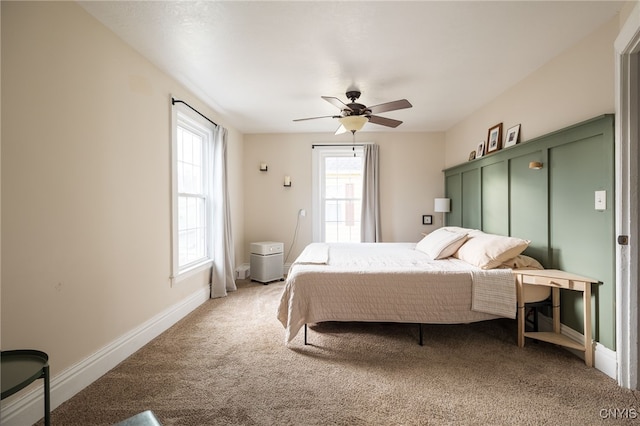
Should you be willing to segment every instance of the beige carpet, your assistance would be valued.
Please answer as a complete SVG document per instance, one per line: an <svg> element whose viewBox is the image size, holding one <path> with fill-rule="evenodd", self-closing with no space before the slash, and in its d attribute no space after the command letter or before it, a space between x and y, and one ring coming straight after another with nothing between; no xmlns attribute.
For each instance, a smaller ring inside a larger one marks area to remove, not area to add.
<svg viewBox="0 0 640 426"><path fill-rule="evenodd" d="M183 320L53 412L52 425L109 425L148 409L152 410L163 425L341 425L543 424L558 425L622 424L633 420L611 419L612 410L618 410L618 417L635 413L640 417L639 393L621 389L614 381L595 369L587 368L581 360L564 350L548 344L528 341L524 349L517 348L515 320L498 320L466 325L428 325L424 326L425 346L418 346L418 326L405 324L352 323L326 323L309 327L309 346L304 346L301 332L289 347L284 345L284 329L276 319L276 310L283 283L262 284L240 281L238 291L225 298L208 301Z"/></svg>

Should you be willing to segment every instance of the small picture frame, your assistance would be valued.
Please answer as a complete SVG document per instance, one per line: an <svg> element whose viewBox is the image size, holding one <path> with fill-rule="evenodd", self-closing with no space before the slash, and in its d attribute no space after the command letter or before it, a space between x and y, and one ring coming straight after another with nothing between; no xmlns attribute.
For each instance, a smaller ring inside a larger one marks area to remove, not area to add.
<svg viewBox="0 0 640 426"><path fill-rule="evenodd" d="M476 150L474 150L470 152L469 156L468 161L471 161L475 159L476 157Z"/></svg>
<svg viewBox="0 0 640 426"><path fill-rule="evenodd" d="M475 152L475 158L481 158L484 154L485 141L483 141L479 143L477 148Z"/></svg>
<svg viewBox="0 0 640 426"><path fill-rule="evenodd" d="M512 127L508 129L506 135L505 140L504 147L510 147L516 145L519 141L519 136L520 124L517 125Z"/></svg>
<svg viewBox="0 0 640 426"><path fill-rule="evenodd" d="M432 215L423 215L422 218L422 224L425 225L431 225L433 224Z"/></svg>
<svg viewBox="0 0 640 426"><path fill-rule="evenodd" d="M501 123L489 128L488 132L486 152L488 154L496 151L501 148L502 132L502 128L503 124Z"/></svg>

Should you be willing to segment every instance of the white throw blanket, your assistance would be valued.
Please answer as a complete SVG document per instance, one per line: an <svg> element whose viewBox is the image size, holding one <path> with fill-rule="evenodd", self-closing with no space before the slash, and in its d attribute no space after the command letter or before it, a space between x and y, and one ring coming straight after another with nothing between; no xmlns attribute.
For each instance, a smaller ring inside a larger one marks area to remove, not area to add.
<svg viewBox="0 0 640 426"><path fill-rule="evenodd" d="M472 279L472 310L491 314L513 319L516 318L517 306L517 296L515 282L515 277L510 269L503 269L501 270L475 270L471 271Z"/></svg>

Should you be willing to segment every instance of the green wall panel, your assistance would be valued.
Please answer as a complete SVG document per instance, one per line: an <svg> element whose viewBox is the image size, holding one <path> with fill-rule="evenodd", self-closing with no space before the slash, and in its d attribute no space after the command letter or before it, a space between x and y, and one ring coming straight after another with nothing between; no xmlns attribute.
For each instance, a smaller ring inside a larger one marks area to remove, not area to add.
<svg viewBox="0 0 640 426"><path fill-rule="evenodd" d="M550 203L550 250L554 267L595 278L602 282L597 289L598 304L594 306L594 320L603 325L607 324L607 330L600 330L600 341L608 347L613 347L615 343L615 329L609 325L615 323L614 297L615 293L614 278L615 253L612 203L613 199L613 183L612 179L613 157L613 146L600 135L591 137L549 149ZM562 292L562 305L563 323L582 333L583 309L581 296L572 292ZM607 210L601 211L594 210L595 190L607 190Z"/></svg>
<svg viewBox="0 0 640 426"><path fill-rule="evenodd" d="M524 253L533 257L541 262L545 267L549 267L548 235L549 237L548 223L547 175L544 169L536 170L528 168L531 161L545 162L542 151L535 151L510 159L509 182L510 216L510 231L508 235L517 236L531 241L530 247Z"/></svg>
<svg viewBox="0 0 640 426"><path fill-rule="evenodd" d="M503 235L509 235L509 198L508 161L503 161L488 165L482 168L482 228L485 232Z"/></svg>
<svg viewBox="0 0 640 426"><path fill-rule="evenodd" d="M462 200L451 200L453 205L456 201L462 206L462 226L468 228L481 228L481 173L480 169L474 169L462 173ZM453 206L451 208L453 211Z"/></svg>
<svg viewBox="0 0 640 426"><path fill-rule="evenodd" d="M614 115L604 115L445 170L445 192L452 201L451 224L503 235L510 235L528 239L531 243L525 253L537 259L547 268L556 268L597 279L601 282L593 287L592 305L594 338L606 347L615 350L615 269L614 158ZM562 293L561 322L579 332L583 331L581 294L568 291ZM595 190L606 190L607 204L605 211L595 211ZM543 169L533 170L528 167L530 161L543 162Z"/></svg>
<svg viewBox="0 0 640 426"><path fill-rule="evenodd" d="M446 214L446 224L450 226L462 226L462 208L461 204L462 196L462 178L461 174L457 174L445 177L446 195L447 198L451 199L451 212Z"/></svg>

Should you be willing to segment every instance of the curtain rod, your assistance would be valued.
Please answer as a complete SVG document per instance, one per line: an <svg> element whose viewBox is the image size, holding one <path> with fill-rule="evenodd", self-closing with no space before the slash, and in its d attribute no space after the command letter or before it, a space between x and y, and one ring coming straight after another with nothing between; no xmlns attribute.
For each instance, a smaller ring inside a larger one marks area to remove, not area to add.
<svg viewBox="0 0 640 426"><path fill-rule="evenodd" d="M187 103L181 100L178 100L172 97L171 102L172 100L172 105L175 105L177 103L181 103L185 105L192 110L211 123L218 128L218 124L213 121L207 117L197 110Z"/></svg>
<svg viewBox="0 0 640 426"><path fill-rule="evenodd" d="M346 147L353 146L364 146L369 144L360 143L356 144L348 143L342 143L340 144L312 144L312 149L316 147L316 146L321 147L341 146L348 146Z"/></svg>

